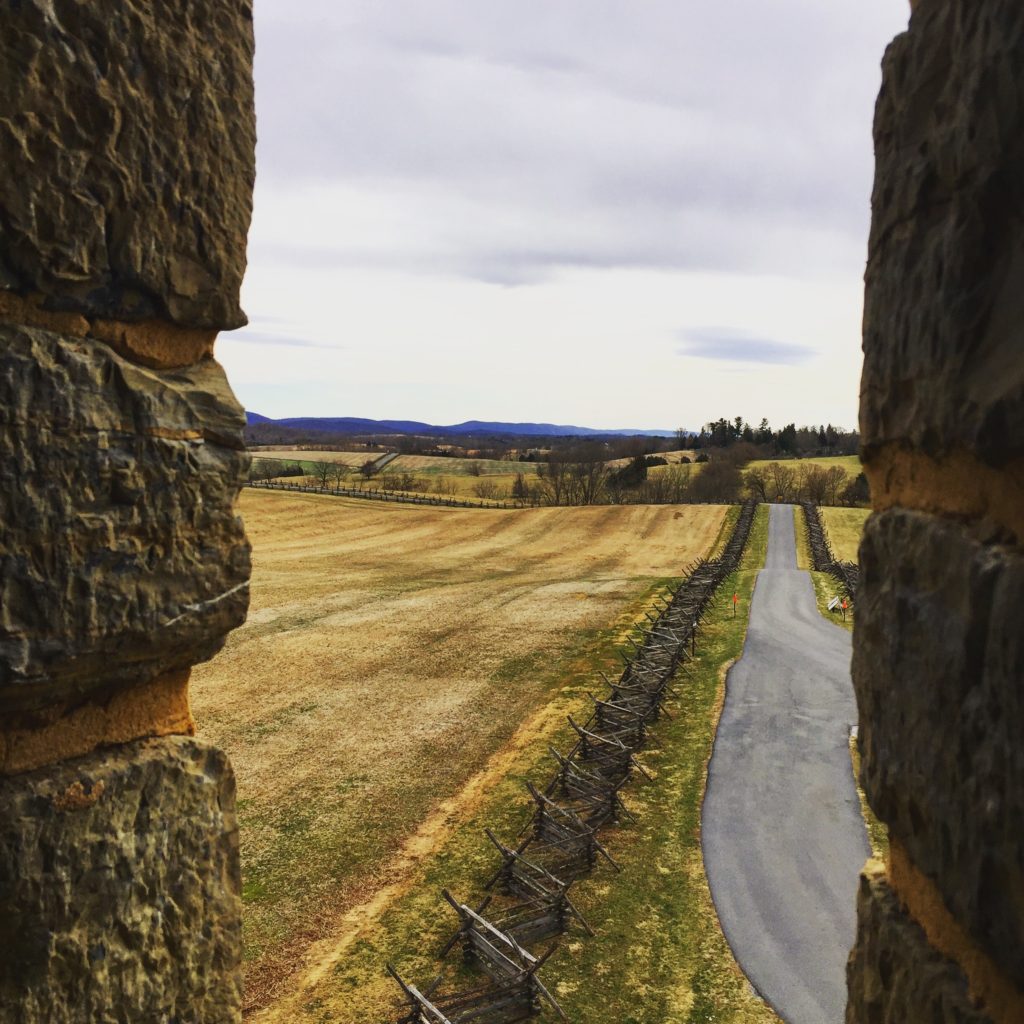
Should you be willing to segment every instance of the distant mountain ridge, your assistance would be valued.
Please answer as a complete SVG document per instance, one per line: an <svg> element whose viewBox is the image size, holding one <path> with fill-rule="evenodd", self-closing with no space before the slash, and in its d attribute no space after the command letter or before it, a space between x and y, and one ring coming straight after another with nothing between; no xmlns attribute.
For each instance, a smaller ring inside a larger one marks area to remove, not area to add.
<svg viewBox="0 0 1024 1024"><path fill-rule="evenodd" d="M671 437L675 435L675 430L625 428L621 429L602 429L546 423L525 422L519 423L474 420L452 425L435 425L417 421L397 420L379 420L351 417L293 417L274 419L247 410L246 415L248 425L269 424L298 429L338 433L388 432L448 436L466 435L559 436L646 436Z"/></svg>

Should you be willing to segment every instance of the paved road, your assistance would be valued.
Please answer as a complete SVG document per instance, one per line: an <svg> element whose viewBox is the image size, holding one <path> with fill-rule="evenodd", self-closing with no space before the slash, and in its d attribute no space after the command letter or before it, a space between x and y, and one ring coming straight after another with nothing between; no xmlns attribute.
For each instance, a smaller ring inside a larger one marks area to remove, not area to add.
<svg viewBox="0 0 1024 1024"><path fill-rule="evenodd" d="M726 699L712 757L703 814L703 850L712 893L726 937L751 983L789 1024L842 1024L846 999L844 966L855 935L855 895L859 871L870 852L851 770L847 736L857 717L849 670L850 634L820 617L809 574L797 569L792 506L770 506L769 542L766 564L756 581L744 654L728 674Z"/></svg>

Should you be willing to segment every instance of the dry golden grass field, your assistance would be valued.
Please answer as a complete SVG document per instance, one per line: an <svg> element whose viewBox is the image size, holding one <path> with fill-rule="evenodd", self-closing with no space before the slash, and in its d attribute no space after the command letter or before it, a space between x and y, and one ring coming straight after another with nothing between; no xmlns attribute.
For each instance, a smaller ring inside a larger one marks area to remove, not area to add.
<svg viewBox="0 0 1024 1024"><path fill-rule="evenodd" d="M559 698L573 672L594 689L594 651L607 651L666 581L715 543L725 516L723 507L623 506L502 511L422 508L329 497L245 490L239 503L253 546L252 606L247 624L230 636L225 651L193 672L193 709L203 738L228 750L237 772L242 843L248 1009L263 1007L323 975L365 926L406 890L411 876L440 840L464 822L526 744L565 721Z"/></svg>
<svg viewBox="0 0 1024 1024"><path fill-rule="evenodd" d="M537 463L502 460L469 459L412 455L401 455L386 468L389 474L401 474L408 473L423 480L428 490L464 498L476 496L480 485L494 485L495 493L485 492L487 497L502 499L508 498L517 473L521 473L528 484L535 484L537 480Z"/></svg>
<svg viewBox="0 0 1024 1024"><path fill-rule="evenodd" d="M819 513L836 558L845 561L856 562L858 557L858 549L865 522L870 513L869 509L857 508L821 507Z"/></svg>
<svg viewBox="0 0 1024 1024"><path fill-rule="evenodd" d="M376 458L385 453L362 451L358 452L340 451L316 451L297 449L284 449L269 451L253 451L253 457L257 459L270 459L287 462L321 462L338 463L356 468L364 464L367 460Z"/></svg>
<svg viewBox="0 0 1024 1024"><path fill-rule="evenodd" d="M676 450L655 453L657 457L665 458L669 464L674 464L679 463L682 457L688 458L692 463L696 457L697 453L694 449L680 449ZM630 463L633 459L629 457L609 461L609 466L616 468L620 468Z"/></svg>
<svg viewBox="0 0 1024 1024"><path fill-rule="evenodd" d="M477 493L480 484L493 485L494 491L487 489L483 498L502 500L508 498L517 473L521 473L528 482L536 483L537 464L532 462L409 455L401 455L387 465L383 473L364 483L358 473L352 472L346 486L380 487L402 474L410 474L421 482L424 493L468 499L481 496ZM307 465L317 462L341 463L355 470L369 459L379 458L383 453L319 451L306 451L297 449L254 454L255 458L269 457L289 462L300 462Z"/></svg>

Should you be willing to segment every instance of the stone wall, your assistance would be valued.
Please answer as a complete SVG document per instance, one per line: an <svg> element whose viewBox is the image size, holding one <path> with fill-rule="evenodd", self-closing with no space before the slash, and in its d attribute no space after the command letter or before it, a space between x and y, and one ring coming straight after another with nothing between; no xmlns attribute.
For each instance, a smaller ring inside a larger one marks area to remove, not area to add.
<svg viewBox="0 0 1024 1024"><path fill-rule="evenodd" d="M187 691L190 666L217 653L227 632L244 621L248 602L249 550L234 504L248 467L242 436L244 416L212 354L216 332L244 324L239 302L254 175L251 6L243 0L114 0L92 5L66 0L23 0L0 9L0 302L0 848L0 1020L25 1022L236 1021L240 1014L240 887L233 775L224 754L194 739Z"/></svg>
<svg viewBox="0 0 1024 1024"><path fill-rule="evenodd" d="M849 964L848 1024L902 1024L913 1021L1024 1022L1024 629L1024 237L1024 6L1017 0L917 0L908 29L887 50L875 124L876 172L866 285L861 427L875 510L861 546L861 578L852 670L860 709L863 784L870 803L891 833L889 863L868 866L860 890L858 940Z"/></svg>

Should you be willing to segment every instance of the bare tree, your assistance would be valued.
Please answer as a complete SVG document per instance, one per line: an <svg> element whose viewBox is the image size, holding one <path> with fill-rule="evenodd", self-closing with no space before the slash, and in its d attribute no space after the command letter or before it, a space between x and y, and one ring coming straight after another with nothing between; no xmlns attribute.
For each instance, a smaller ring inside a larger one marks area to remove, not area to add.
<svg viewBox="0 0 1024 1024"><path fill-rule="evenodd" d="M768 501L768 496L771 480L769 471L764 466L754 466L745 473L744 480L751 495L760 501L764 502Z"/></svg>
<svg viewBox="0 0 1024 1024"><path fill-rule="evenodd" d="M473 485L473 491L476 496L482 499L493 499L498 497L498 486L493 480L482 479Z"/></svg>
<svg viewBox="0 0 1024 1024"><path fill-rule="evenodd" d="M828 504L833 505L839 504L839 496L847 485L850 479L849 475L842 466L832 465L825 470Z"/></svg>
<svg viewBox="0 0 1024 1024"><path fill-rule="evenodd" d="M337 462L332 465L332 483L336 489L342 488L347 477L351 469L347 464Z"/></svg>
<svg viewBox="0 0 1024 1024"><path fill-rule="evenodd" d="M408 471L396 471L380 476L380 489L409 492L419 492L425 490L424 481Z"/></svg>
<svg viewBox="0 0 1024 1024"><path fill-rule="evenodd" d="M312 463L312 470L311 474L317 486L323 489L327 489L330 480L333 472L333 468L331 463L324 462Z"/></svg>
<svg viewBox="0 0 1024 1024"><path fill-rule="evenodd" d="M538 463L537 474L546 499L549 504L560 505L565 501L568 488L569 476L568 465L561 456L552 451L549 456L547 462Z"/></svg>
<svg viewBox="0 0 1024 1024"><path fill-rule="evenodd" d="M598 442L590 442L574 447L568 454L568 500L570 504L589 505L599 503L604 496L608 473L605 447Z"/></svg>
<svg viewBox="0 0 1024 1024"><path fill-rule="evenodd" d="M827 476L824 468L814 464L801 467L801 490L806 499L820 506L824 502L828 489Z"/></svg>
<svg viewBox="0 0 1024 1024"><path fill-rule="evenodd" d="M687 500L693 479L691 467L687 464L667 467L664 471L648 478L657 482L665 488L666 501L674 503L680 503Z"/></svg>
<svg viewBox="0 0 1024 1024"><path fill-rule="evenodd" d="M788 502L793 501L797 495L798 475L796 470L790 465L777 462L773 462L767 467L770 475L771 491L769 492L775 501Z"/></svg>

